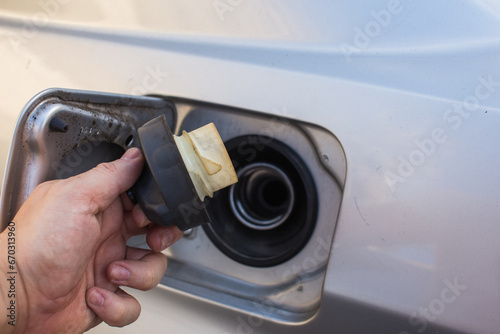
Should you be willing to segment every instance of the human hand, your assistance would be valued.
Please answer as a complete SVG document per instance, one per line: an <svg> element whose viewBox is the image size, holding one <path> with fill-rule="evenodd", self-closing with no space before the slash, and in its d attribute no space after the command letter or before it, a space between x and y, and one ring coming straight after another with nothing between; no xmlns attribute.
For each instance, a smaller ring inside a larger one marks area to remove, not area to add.
<svg viewBox="0 0 500 334"><path fill-rule="evenodd" d="M140 306L137 300L123 291L118 286L125 286L146 291L156 286L163 275L167 264L166 257L159 252L181 238L182 233L176 226L164 227L152 224L146 217L138 205L134 206L124 194L137 180L143 167L143 156L139 149L134 148L127 151L121 159L100 165L90 171L68 179L45 182L36 187L14 218L16 233L16 264L17 268L16 289L17 318L15 327L2 323L9 318L2 316L5 320L0 321L0 332L80 333L93 327L103 321L112 326L124 326L136 320L140 313ZM146 233L151 251L128 247L124 244L131 236ZM2 277L0 284L3 305L9 305L5 294L8 282ZM1 253L7 250L6 230L0 236L0 247ZM7 272L7 256L1 256L0 268Z"/></svg>

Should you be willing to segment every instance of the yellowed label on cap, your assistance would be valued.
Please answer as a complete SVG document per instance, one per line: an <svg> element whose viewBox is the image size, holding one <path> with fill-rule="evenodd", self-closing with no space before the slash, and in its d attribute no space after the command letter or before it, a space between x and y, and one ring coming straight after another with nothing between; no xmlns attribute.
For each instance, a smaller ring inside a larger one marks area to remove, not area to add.
<svg viewBox="0 0 500 334"><path fill-rule="evenodd" d="M183 131L182 136L174 136L178 148L198 194L202 201L206 195L212 197L214 192L224 188L237 182L237 176L229 156L222 140L214 124L211 123L190 132Z"/></svg>

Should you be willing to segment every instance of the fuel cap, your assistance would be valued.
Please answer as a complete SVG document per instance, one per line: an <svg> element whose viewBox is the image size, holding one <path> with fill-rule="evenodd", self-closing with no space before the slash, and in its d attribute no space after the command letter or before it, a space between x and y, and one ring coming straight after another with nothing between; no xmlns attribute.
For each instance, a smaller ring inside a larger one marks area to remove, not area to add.
<svg viewBox="0 0 500 334"><path fill-rule="evenodd" d="M139 147L143 152L145 159L145 164L142 174L134 186L129 190L128 195L132 201L139 204L149 220L159 225L168 226L175 224L183 231L210 222L210 218L206 210L203 201L206 196L212 197L214 192L237 182L237 177L228 154L214 124L209 124L190 132L183 131L181 136L172 135L164 114L144 124L138 129Z"/></svg>

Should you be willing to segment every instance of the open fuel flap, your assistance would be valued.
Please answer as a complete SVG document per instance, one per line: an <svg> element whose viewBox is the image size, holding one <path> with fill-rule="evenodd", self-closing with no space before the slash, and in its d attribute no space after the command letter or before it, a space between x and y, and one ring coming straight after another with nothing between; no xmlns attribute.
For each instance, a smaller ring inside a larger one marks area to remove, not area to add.
<svg viewBox="0 0 500 334"><path fill-rule="evenodd" d="M142 175L150 173L160 189L146 188L138 197L137 184L128 192L130 196L160 215L155 216L158 223L172 221L185 230L184 238L165 251L170 261L160 287L175 290L224 306L241 310L275 321L290 323L304 322L313 317L320 308L324 281L345 180L346 164L343 150L335 136L322 127L289 118L285 115L269 114L170 96L131 96L61 89L51 89L40 93L27 104L19 119L11 147L2 197L1 222L4 229L35 186L47 180L65 178L84 172L100 163L118 158L129 147L141 147L146 152L140 129L147 129L148 141L159 142L163 135L151 130L150 125L160 126L169 144L159 144L152 154L162 169L162 177L155 176L155 167L148 162ZM225 148L235 171L223 175L225 189L218 191L207 179L222 168L217 162L219 158L209 150L213 145L201 134L211 122L221 136L217 142ZM173 178L164 177L169 168L164 159L172 150L177 150L174 159L186 163L178 172L190 179L191 196L181 201L178 196L165 195L163 191L180 189ZM133 237L128 244L139 247L147 247L143 237ZM196 224L184 224L201 213L202 218ZM192 166L201 166L206 173L201 176ZM184 211L169 214L185 204ZM156 205L162 201L166 207Z"/></svg>

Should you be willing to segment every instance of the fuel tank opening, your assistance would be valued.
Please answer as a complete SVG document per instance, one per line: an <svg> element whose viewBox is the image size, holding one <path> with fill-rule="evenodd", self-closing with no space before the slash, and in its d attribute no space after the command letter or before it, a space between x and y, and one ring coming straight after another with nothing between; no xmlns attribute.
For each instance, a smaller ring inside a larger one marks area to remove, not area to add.
<svg viewBox="0 0 500 334"><path fill-rule="evenodd" d="M290 259L306 245L315 227L318 207L318 198L315 184L306 164L291 147L273 138L256 135L246 135L229 140L225 144L238 174L239 182L225 189L208 201L207 209L213 222L202 227L219 250L234 260L249 266L266 267L277 265Z"/></svg>
<svg viewBox="0 0 500 334"><path fill-rule="evenodd" d="M232 185L229 192L229 200L234 216L242 223L248 227L258 230L267 230L275 228L285 222L289 216L294 206L295 196L292 183L288 177L281 169L274 165L267 163L258 162L246 166L238 172L239 183Z"/></svg>

